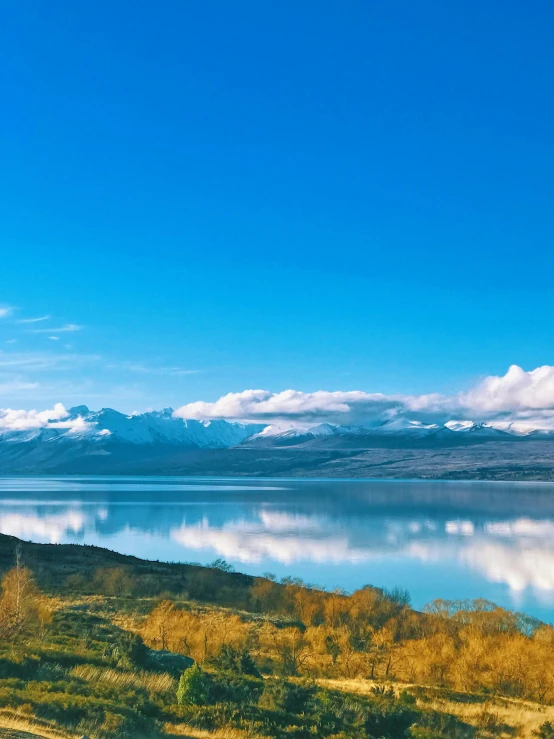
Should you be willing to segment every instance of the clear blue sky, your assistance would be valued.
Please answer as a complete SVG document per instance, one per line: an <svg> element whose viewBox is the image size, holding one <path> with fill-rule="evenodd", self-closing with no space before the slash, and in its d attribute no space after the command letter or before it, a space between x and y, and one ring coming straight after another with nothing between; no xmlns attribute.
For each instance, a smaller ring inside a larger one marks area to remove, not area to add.
<svg viewBox="0 0 554 739"><path fill-rule="evenodd" d="M15 307L0 320L0 406L34 407L58 401L128 409L177 405L247 388L405 392L451 391L516 362L527 369L554 362L553 280L554 252L554 6L548 1L431 2L311 1L162 2L21 0L4 4L0 26L1 69L0 163L1 305ZM32 324L17 321L46 315L52 318ZM56 332L70 323L80 330Z"/></svg>

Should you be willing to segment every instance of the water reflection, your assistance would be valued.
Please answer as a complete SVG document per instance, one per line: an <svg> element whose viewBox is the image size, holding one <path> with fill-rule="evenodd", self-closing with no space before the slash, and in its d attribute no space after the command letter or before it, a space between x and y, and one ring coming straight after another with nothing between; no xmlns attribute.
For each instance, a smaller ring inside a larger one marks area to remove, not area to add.
<svg viewBox="0 0 554 739"><path fill-rule="evenodd" d="M340 481L266 481L166 478L0 478L0 532L28 540L53 543L72 542L90 543L143 557L176 561L209 561L222 556L243 571L299 575L327 586L357 587L368 582L379 585L408 587L417 606L434 597L485 597L554 620L554 485Z"/></svg>

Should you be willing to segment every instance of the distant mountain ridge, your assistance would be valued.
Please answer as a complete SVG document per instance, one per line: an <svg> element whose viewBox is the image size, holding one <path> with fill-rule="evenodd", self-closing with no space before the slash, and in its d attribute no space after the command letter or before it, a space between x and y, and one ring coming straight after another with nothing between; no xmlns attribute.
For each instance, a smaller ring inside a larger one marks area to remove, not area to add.
<svg viewBox="0 0 554 739"><path fill-rule="evenodd" d="M71 408L63 419L56 419L41 428L19 429L0 429L0 443L7 441L14 443L52 441L71 443L85 440L94 443L127 443L140 445L167 444L187 447L210 448L227 448L238 444L246 438L262 430L266 426L259 424L233 423L221 420L210 420L206 421L186 420L174 417L172 408L167 408L162 410L128 415L110 408L104 408L98 411L91 411L85 404Z"/></svg>
<svg viewBox="0 0 554 739"><path fill-rule="evenodd" d="M515 422L475 422L468 420L448 420L441 424L400 417L380 418L359 425L246 423L222 420L193 420L179 418L171 408L128 415L110 408L93 411L81 404L68 410L59 405L53 417L36 423L0 427L0 473L143 474L229 474L267 475L306 474L370 476L395 476L397 468L403 476L418 476L423 457L428 460L425 474L440 475L444 465L456 468L456 474L477 475L471 459L484 458L489 471L503 455L524 475L528 474L531 449L534 469L542 480L543 454L551 447L554 461L554 432ZM442 454L433 461L433 449Z"/></svg>
<svg viewBox="0 0 554 739"><path fill-rule="evenodd" d="M86 439L92 442L108 440L134 444L153 444L160 443L205 448L228 448L244 443L272 445L288 442L295 445L301 440L335 437L381 437L415 439L451 439L453 443L459 443L462 438L483 440L487 438L534 437L554 434L548 429L533 428L526 424L502 422L475 422L468 420L448 420L444 424L430 423L403 418L379 418L366 424L352 425L337 425L322 423L311 426L304 424L274 424L239 422L216 419L194 420L177 417L172 408L141 413L125 414L108 407L94 412L84 405L73 407L49 420L44 425L28 428L0 428L0 442L52 441L57 440L71 441Z"/></svg>

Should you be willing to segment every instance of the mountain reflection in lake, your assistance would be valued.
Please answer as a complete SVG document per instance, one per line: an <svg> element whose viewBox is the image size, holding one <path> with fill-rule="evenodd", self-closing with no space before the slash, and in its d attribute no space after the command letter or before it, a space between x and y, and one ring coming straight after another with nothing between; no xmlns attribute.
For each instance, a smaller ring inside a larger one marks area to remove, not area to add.
<svg viewBox="0 0 554 739"><path fill-rule="evenodd" d="M350 590L368 583L378 586L408 588L416 608L435 598L485 598L554 622L554 485L544 484L462 482L334 481L276 479L96 477L0 478L0 532L27 540L56 543L74 542L98 545L143 558L208 563L221 556L242 572L298 576L311 583Z"/></svg>

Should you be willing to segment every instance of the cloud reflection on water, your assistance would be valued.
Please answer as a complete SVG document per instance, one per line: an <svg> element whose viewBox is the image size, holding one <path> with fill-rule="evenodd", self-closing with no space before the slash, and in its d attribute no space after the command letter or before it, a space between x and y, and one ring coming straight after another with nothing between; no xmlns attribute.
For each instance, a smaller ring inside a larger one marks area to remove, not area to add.
<svg viewBox="0 0 554 739"><path fill-rule="evenodd" d="M293 496L289 498L258 499L250 496L239 500L209 496L205 498L184 497L156 502L156 493L132 503L128 497L108 497L103 502L84 496L82 500L40 502L33 490L33 497L4 499L0 506L0 531L22 539L54 543L74 541L89 542L121 550L130 537L144 541L142 556L156 558L163 556L186 560L201 554L206 562L218 556L262 572L273 564L286 566L295 575L293 566L308 563L318 567L322 574L320 581L325 582L325 565L359 565L372 562L405 564L415 578L426 579L431 567L457 566L457 572L472 573L488 583L501 583L515 595L529 589L543 594L554 593L554 517L545 516L544 499L536 510L537 516L517 514L517 505L512 516L496 517L489 508L482 510L469 506L466 515L448 515L454 512L422 504L385 505L380 497L378 505L365 498L350 499ZM531 509L528 496L521 508ZM485 586L476 595L487 595ZM235 493L240 494L240 486L232 486ZM428 488L420 489L429 497Z"/></svg>

